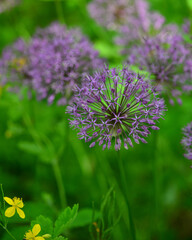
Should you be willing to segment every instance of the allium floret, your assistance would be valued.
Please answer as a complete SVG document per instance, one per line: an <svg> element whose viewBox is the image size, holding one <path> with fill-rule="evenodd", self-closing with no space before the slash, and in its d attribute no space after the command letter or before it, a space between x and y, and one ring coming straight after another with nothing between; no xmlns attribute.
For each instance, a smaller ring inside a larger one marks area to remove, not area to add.
<svg viewBox="0 0 192 240"><path fill-rule="evenodd" d="M37 98L40 100L45 98L51 104L55 99L59 102L57 103L65 105L70 99L73 93L73 86L76 84L80 84L84 74L92 73L94 69L99 69L103 61L98 57L98 52L93 49L92 45L86 37L77 29L67 30L64 25L54 23L44 29L39 29L28 43L26 43L20 40L12 47L8 47L3 53L2 58L0 61L0 77L2 82L19 82L30 87L32 89L36 91Z"/></svg>
<svg viewBox="0 0 192 240"><path fill-rule="evenodd" d="M159 98L157 92L150 85L143 75L130 71L127 66L122 68L122 69L105 67L101 72L97 72L92 76L87 76L83 88L76 88L76 93L74 99L74 103L68 107L68 111L73 119L70 122L71 126L78 129L80 139L85 139L85 142L93 141L90 145L91 148L98 142L99 145L103 145L104 150L107 146L108 150L113 144L113 138L115 143L115 149L120 150L122 143L125 149L128 149L128 145L132 147L133 146L132 139L137 143L141 142L146 143L145 137L146 137L150 134L150 130L159 130L156 124L161 117L162 119L165 109L164 100Z"/></svg>
<svg viewBox="0 0 192 240"><path fill-rule="evenodd" d="M185 149L186 153L184 155L187 159L192 160L192 122L190 122L187 126L182 129L183 131L183 135L184 135L182 140L181 142Z"/></svg>
<svg viewBox="0 0 192 240"><path fill-rule="evenodd" d="M160 36L145 39L141 45L132 47L130 53L128 60L128 64L133 64L139 66L141 70L144 70L150 73L152 82L163 94L167 96L171 104L173 104L175 98L180 105L181 101L180 97L183 91L190 90L191 68L192 61L191 56L191 52L189 46L185 42L183 38L179 35L175 35L167 42L159 37Z"/></svg>

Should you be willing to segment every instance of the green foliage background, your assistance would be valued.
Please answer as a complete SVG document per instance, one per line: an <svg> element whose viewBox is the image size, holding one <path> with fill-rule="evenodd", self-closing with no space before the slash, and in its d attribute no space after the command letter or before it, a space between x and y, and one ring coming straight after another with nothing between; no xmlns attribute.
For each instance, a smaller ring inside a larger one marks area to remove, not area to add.
<svg viewBox="0 0 192 240"><path fill-rule="evenodd" d="M119 176L117 169L118 154L113 150L103 151L98 147L91 149L82 141L78 140L76 132L69 128L65 108L54 105L48 106L46 102L37 103L34 99L28 100L24 90L24 97L20 98L3 90L0 96L0 181L3 185L6 196L12 197L16 196L24 198L27 222L19 220L16 216L10 221L15 232L24 232L30 227L30 221L35 220L40 214L55 220L58 216L61 206L51 157L57 156L67 196L68 205L72 207L75 203L79 204L80 218L67 230L66 235L70 240L87 240L91 239L89 234L92 215L93 201L97 217L101 214L100 207L103 198L110 188L109 180ZM183 150L180 142L182 137L181 128L192 120L192 105L191 96L184 96L182 105L168 106L168 111L164 120L160 124L160 132L151 134L146 145L142 144L137 145L127 151L123 150L121 152L127 174L127 179L131 205L137 231L138 240L158 239L169 240L187 240L192 239L192 173L190 162L183 157ZM44 27L55 21L61 21L70 27L79 26L100 52L100 56L107 58L111 65L119 65L122 60L118 53L118 48L114 46L111 39L113 33L108 32L94 22L86 10L87 0L65 0L61 1L53 0L23 0L20 5L0 15L0 51L19 37L30 38L37 27ZM192 0L150 0L151 8L158 11L165 16L167 22L172 22L181 25L184 19L191 19ZM127 233L127 229L122 217L120 222L113 227L112 240L126 240L131 239ZM123 214L124 203L120 196L116 196L115 215ZM0 239L5 240L10 239L0 228ZM35 138L39 138L39 144L33 142ZM158 221L154 220L154 216L158 216ZM154 202L155 195L158 201Z"/></svg>

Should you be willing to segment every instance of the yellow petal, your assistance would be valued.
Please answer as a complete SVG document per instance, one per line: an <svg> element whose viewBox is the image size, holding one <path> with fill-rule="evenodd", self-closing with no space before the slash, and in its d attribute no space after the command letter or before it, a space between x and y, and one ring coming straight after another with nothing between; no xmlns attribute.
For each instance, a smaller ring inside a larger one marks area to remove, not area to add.
<svg viewBox="0 0 192 240"><path fill-rule="evenodd" d="M10 207L6 209L5 214L6 217L12 217L15 213L15 207Z"/></svg>
<svg viewBox="0 0 192 240"><path fill-rule="evenodd" d="M17 207L17 212L19 216L23 219L25 218L25 213L24 213L22 209L21 211L21 209Z"/></svg>
<svg viewBox="0 0 192 240"><path fill-rule="evenodd" d="M17 204L17 205L19 208L23 208L24 206L24 205L22 200L20 200Z"/></svg>
<svg viewBox="0 0 192 240"><path fill-rule="evenodd" d="M35 237L36 236L37 236L41 230L41 228L39 224L35 224L32 230L32 231Z"/></svg>
<svg viewBox="0 0 192 240"><path fill-rule="evenodd" d="M44 238L39 236L40 237L35 237L35 240L46 240Z"/></svg>
<svg viewBox="0 0 192 240"><path fill-rule="evenodd" d="M9 205L13 205L14 203L12 199L7 197L4 197L4 199Z"/></svg>
<svg viewBox="0 0 192 240"><path fill-rule="evenodd" d="M30 229L29 231L25 233L25 239L29 240L27 239L33 239L34 237L33 233L32 233Z"/></svg>

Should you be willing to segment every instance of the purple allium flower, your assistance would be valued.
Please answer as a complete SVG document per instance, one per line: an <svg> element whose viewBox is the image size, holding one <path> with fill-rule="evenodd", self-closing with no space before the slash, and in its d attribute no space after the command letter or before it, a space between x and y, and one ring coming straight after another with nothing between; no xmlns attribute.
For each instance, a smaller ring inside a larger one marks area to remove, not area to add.
<svg viewBox="0 0 192 240"><path fill-rule="evenodd" d="M178 27L177 26L173 24L169 24L165 25L164 21L162 16L158 14L154 14L153 17L157 18L157 20L154 20L156 19L149 21L151 22L148 28L141 27L141 24L137 23L138 24L127 25L122 26L120 30L120 35L116 37L115 42L122 47L122 53L123 55L131 53L130 52L130 47L133 45L142 43L144 38L145 39L149 37L149 36L152 37L156 36L164 41L166 40L168 43L172 38L178 31ZM162 19L162 21L159 20ZM158 21L157 22L157 23L154 22Z"/></svg>
<svg viewBox="0 0 192 240"><path fill-rule="evenodd" d="M19 4L20 1L18 0L1 0L0 3L0 13L1 13L8 10L9 9L13 7L18 4Z"/></svg>
<svg viewBox="0 0 192 240"><path fill-rule="evenodd" d="M192 160L192 122L190 122L186 127L181 130L183 130L183 134L184 136L181 142L185 149L187 153L183 155L187 158L187 159Z"/></svg>
<svg viewBox="0 0 192 240"><path fill-rule="evenodd" d="M185 19L183 26L182 24L182 29L185 34L190 34L191 26L191 22L187 19Z"/></svg>
<svg viewBox="0 0 192 240"><path fill-rule="evenodd" d="M174 32L177 31L176 25L170 25L164 26L165 20L163 16L156 12L150 11L148 2L144 0L110 0L94 0L89 4L88 8L91 16L101 25L109 29L116 30L120 36L117 36L115 40L117 44L123 46L124 48L130 47L130 43L134 43L141 40L143 36L153 35L160 34L163 38L167 37Z"/></svg>
<svg viewBox="0 0 192 240"><path fill-rule="evenodd" d="M158 98L157 93L146 80L144 76L131 71L126 66L122 69L113 68L109 70L106 66L102 71L91 76L87 76L82 87L76 89L76 93L74 99L74 103L66 109L73 119L70 122L71 126L78 129L80 138L88 142L92 141L90 147L95 146L96 142L103 146L103 149L111 147L113 138L115 141L115 149L119 151L122 143L127 150L128 149L128 145L133 146L131 138L137 143L141 142L146 143L145 137L150 134L150 130L158 130L159 128L155 125L161 117L162 119L165 108L163 99Z"/></svg>
<svg viewBox="0 0 192 240"><path fill-rule="evenodd" d="M70 99L73 92L73 88L75 84L80 84L82 79L85 74L91 73L96 69L100 68L102 61L98 56L98 52L94 50L91 44L87 38L81 34L80 30L67 30L65 26L55 23L44 29L39 29L32 38L29 43L25 43L20 40L12 47L8 47L3 53L2 60L0 60L0 73L3 79L2 82L11 81L15 81L15 75L17 75L17 79L20 83L25 84L36 91L37 97L39 100L43 99L47 99L49 103L53 103L55 97L59 104L66 104Z"/></svg>
<svg viewBox="0 0 192 240"><path fill-rule="evenodd" d="M2 57L0 60L0 83L3 85L9 82L15 83L11 85L16 86L20 83L23 85L27 85L31 84L31 79L27 78L28 65L27 54L27 46L25 42L21 39L18 39L13 45L6 48L3 52Z"/></svg>
<svg viewBox="0 0 192 240"><path fill-rule="evenodd" d="M183 38L179 35L175 35L167 42L163 39L157 36L152 38L145 39L142 44L138 46L134 46L130 49L130 53L128 63L137 65L143 70L148 71L151 75L153 84L157 86L160 91L167 95L171 103L173 104L173 99L177 99L178 103L181 103L180 95L181 95L183 91L190 90L190 84L192 73L191 69L192 63L190 45L186 44Z"/></svg>
<svg viewBox="0 0 192 240"><path fill-rule="evenodd" d="M134 12L133 6L130 4L130 0L110 0L112 1L106 0L94 0L88 5L88 9L92 18L93 18L101 25L109 29L116 30L118 30L119 26L124 25L122 24L127 23L127 18L128 16L132 16Z"/></svg>

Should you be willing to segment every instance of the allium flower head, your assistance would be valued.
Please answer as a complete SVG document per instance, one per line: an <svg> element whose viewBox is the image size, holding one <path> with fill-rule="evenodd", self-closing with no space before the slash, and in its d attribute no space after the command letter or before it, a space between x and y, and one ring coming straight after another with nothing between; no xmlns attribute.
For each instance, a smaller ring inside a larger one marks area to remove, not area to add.
<svg viewBox="0 0 192 240"><path fill-rule="evenodd" d="M65 26L55 23L44 29L39 29L28 44L20 40L11 47L7 48L3 53L2 59L0 62L0 71L2 82L11 81L16 81L28 86L36 91L37 97L39 100L43 99L47 99L49 103L53 103L55 97L59 104L66 104L69 100L73 92L73 86L76 84L80 84L80 81L85 74L90 73L95 69L99 68L102 62L98 56L98 52L94 50L91 44L87 38L83 36L79 30L67 30Z"/></svg>
<svg viewBox="0 0 192 240"><path fill-rule="evenodd" d="M84 86L76 89L76 93L73 104L68 107L68 112L73 118L70 122L71 126L78 129L79 133L80 139L85 139L86 143L91 141L90 147L93 147L97 142L105 148L110 148L113 143L113 139L115 139L115 149L119 151L123 143L124 148L128 149L128 145L133 146L131 138L137 143L141 142L146 143L145 137L150 134L150 130L158 130L159 128L155 125L158 119L162 118L165 108L163 99L158 98L157 94L142 75L132 72L126 67L122 69L113 68L109 70L106 66L102 71L91 76L86 77Z"/></svg>
<svg viewBox="0 0 192 240"><path fill-rule="evenodd" d="M133 10L132 14L128 15L127 17L127 21L119 27L118 31L120 35L116 38L116 43L124 47L124 48L128 47L129 48L131 44L135 43L136 40L139 44L143 37L148 36L159 34L163 37L165 37L165 35L171 31L175 30L175 25L168 25L166 28L164 25L165 20L163 16L156 12L150 11L148 2L144 0L132 0L134 1L129 1L129 3L126 7L132 6Z"/></svg>
<svg viewBox="0 0 192 240"><path fill-rule="evenodd" d="M27 48L26 44L22 39L18 39L13 45L6 48L3 52L2 57L0 60L0 81L2 85L6 84L6 83L10 82L14 83L15 87L19 82L23 85L27 85L32 84L31 81L27 81L27 73L28 69L27 52Z"/></svg>
<svg viewBox="0 0 192 240"><path fill-rule="evenodd" d="M129 46L131 42L134 43L141 40L143 36L154 35L160 33L162 37L166 37L171 33L176 31L177 27L170 24L165 27L164 24L165 20L163 16L156 12L150 11L148 2L145 0L99 0L93 0L88 7L91 17L95 19L99 24L111 30L117 31L119 35L116 39L116 43L123 46L124 48Z"/></svg>
<svg viewBox="0 0 192 240"><path fill-rule="evenodd" d="M127 63L136 65L140 67L140 69L147 71L151 74L153 84L157 86L160 91L167 95L172 105L174 103L173 99L176 99L180 104L181 102L180 96L184 90L191 88L188 83L191 78L190 74L191 70L190 69L192 62L189 46L185 43L182 37L176 34L169 42L166 42L162 39L157 36L152 38L145 39L141 45L135 46L131 48L130 53Z"/></svg>
<svg viewBox="0 0 192 240"><path fill-rule="evenodd" d="M88 5L88 9L92 18L93 18L101 25L109 29L118 30L118 28L127 22L127 17L131 15L133 15L134 10L130 3L132 1L128 0L110 0L112 1L106 0L94 0Z"/></svg>
<svg viewBox="0 0 192 240"><path fill-rule="evenodd" d="M184 128L183 129L183 135L184 135L182 140L181 142L184 147L186 151L186 153L184 155L187 159L192 160L192 122L191 122Z"/></svg>

